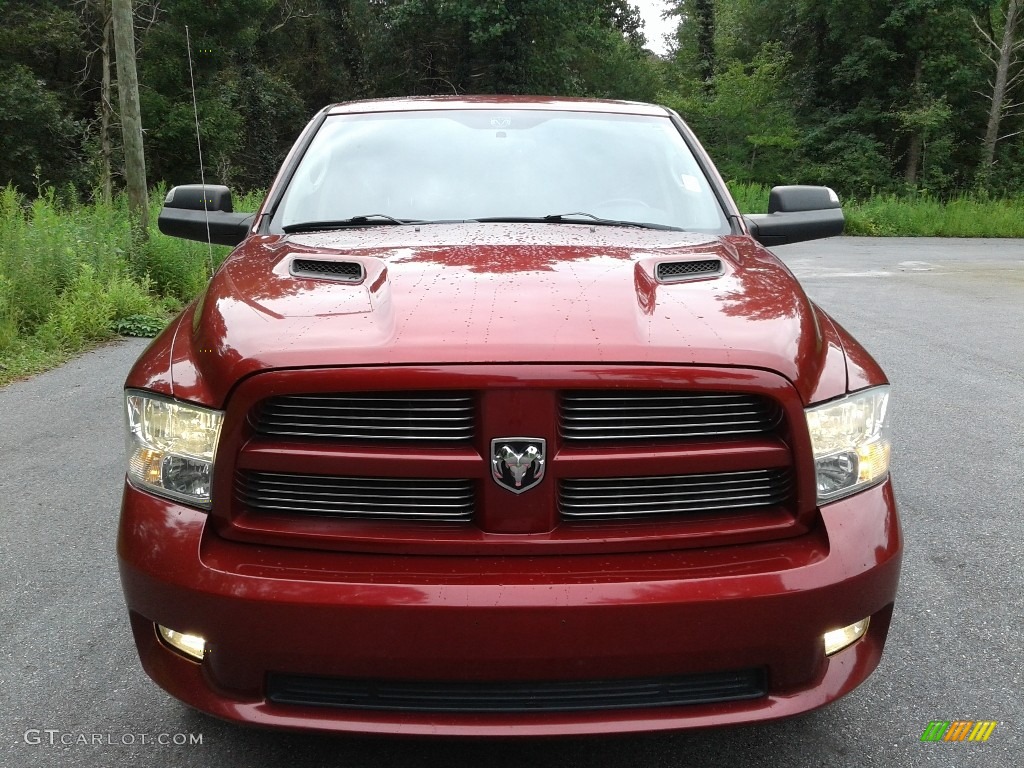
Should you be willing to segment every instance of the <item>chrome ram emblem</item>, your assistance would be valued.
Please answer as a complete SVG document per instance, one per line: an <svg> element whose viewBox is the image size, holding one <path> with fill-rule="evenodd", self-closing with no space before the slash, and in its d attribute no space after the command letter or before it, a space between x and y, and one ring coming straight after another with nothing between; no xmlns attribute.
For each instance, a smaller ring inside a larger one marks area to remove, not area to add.
<svg viewBox="0 0 1024 768"><path fill-rule="evenodd" d="M521 493L538 484L544 476L546 443L545 439L512 437L495 439L491 441L492 476L499 485L517 494Z"/></svg>

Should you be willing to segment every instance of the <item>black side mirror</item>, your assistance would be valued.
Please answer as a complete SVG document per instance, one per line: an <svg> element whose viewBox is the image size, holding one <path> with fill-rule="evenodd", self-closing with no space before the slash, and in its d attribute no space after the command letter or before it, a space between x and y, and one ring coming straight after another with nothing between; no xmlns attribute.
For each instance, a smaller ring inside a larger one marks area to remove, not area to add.
<svg viewBox="0 0 1024 768"><path fill-rule="evenodd" d="M158 219L158 229L166 235L216 244L233 246L238 244L249 234L255 214L233 212L231 193L227 186L192 184L174 187L168 193Z"/></svg>
<svg viewBox="0 0 1024 768"><path fill-rule="evenodd" d="M743 216L752 237L767 247L841 235L846 224L839 199L835 192L828 187L810 186L780 186L772 189L770 194L768 214L748 214Z"/></svg>
<svg viewBox="0 0 1024 768"><path fill-rule="evenodd" d="M228 187L220 185L211 185L191 184L173 187L165 197L164 206L178 209L220 211L229 213L233 211L231 193Z"/></svg>

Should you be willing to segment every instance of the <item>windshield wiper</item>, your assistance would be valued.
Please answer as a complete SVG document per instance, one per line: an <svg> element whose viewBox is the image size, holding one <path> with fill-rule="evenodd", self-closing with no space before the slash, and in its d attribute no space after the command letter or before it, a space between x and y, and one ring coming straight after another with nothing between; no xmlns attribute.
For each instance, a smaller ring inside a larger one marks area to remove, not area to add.
<svg viewBox="0 0 1024 768"><path fill-rule="evenodd" d="M572 212L561 214L553 214L540 217L492 217L430 221L426 220L403 220L384 214L366 214L344 219L305 222L287 225L281 228L287 234L322 231L370 226L417 225L437 223L585 223L593 225L627 227L674 231L685 231L679 227L655 223L606 219L587 212Z"/></svg>
<svg viewBox="0 0 1024 768"><path fill-rule="evenodd" d="M420 221L398 219L385 214L364 214L345 219L305 222L287 225L281 228L288 234L306 232L311 232L365 226L392 225L407 225L425 223Z"/></svg>
<svg viewBox="0 0 1024 768"><path fill-rule="evenodd" d="M585 212L572 212L561 214L552 214L540 217L489 217L472 219L474 221L486 223L586 223L595 225L629 227L673 231L684 231L682 228L670 225L654 223L607 219ZM585 220L583 222L577 221L581 219Z"/></svg>

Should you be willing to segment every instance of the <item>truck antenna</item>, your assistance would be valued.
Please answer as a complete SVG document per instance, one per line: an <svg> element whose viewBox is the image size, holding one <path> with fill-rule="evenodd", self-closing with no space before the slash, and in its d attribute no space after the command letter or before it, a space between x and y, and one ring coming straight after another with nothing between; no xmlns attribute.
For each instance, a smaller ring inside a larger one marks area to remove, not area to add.
<svg viewBox="0 0 1024 768"><path fill-rule="evenodd" d="M199 161L200 178L202 186L208 249L208 274L212 276L213 272L213 262L212 241L209 220L209 198L206 188L204 167L202 153L199 121L193 67L189 27L185 25L191 89L194 113Z"/></svg>

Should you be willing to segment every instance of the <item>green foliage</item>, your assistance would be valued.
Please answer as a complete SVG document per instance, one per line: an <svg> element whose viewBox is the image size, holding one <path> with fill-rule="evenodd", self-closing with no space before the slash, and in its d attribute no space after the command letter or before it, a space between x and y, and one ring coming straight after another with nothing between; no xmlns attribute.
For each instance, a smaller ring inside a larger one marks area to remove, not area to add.
<svg viewBox="0 0 1024 768"><path fill-rule="evenodd" d="M293 53L295 41L279 33L296 24L289 14L295 13L305 22L314 11L314 2L283 6L266 0L236 0L226 3L200 3L195 0L175 0L161 4L167 14L148 32L140 62L140 82L147 86L142 93L142 110L150 132L146 135L149 177L177 184L200 180L195 108L199 119L206 180L247 189L266 188L310 112L299 91L309 72L283 68L287 74L278 73L271 62ZM193 82L196 103L193 107Z"/></svg>
<svg viewBox="0 0 1024 768"><path fill-rule="evenodd" d="M658 77L657 65L644 56L636 12L621 0L521 0L515 4L499 0L405 0L405 2L371 3L370 20L376 34L364 40L372 92L381 95L488 93L634 96L658 91L650 83Z"/></svg>
<svg viewBox="0 0 1024 768"><path fill-rule="evenodd" d="M791 57L778 43L764 45L749 65L734 59L716 78L713 93L709 95L699 90L689 97L677 101L668 93L664 99L682 114L711 148L717 165L726 178L739 181L755 181L767 178L780 183L797 180L802 166L801 137L786 92L786 78Z"/></svg>
<svg viewBox="0 0 1024 768"><path fill-rule="evenodd" d="M639 12L626 0L347 0L330 4L321 0L230 0L214 3L203 0L136 1L139 76L149 178L173 184L196 182L201 178L193 99L199 119L205 179L245 190L267 188L288 149L310 116L328 103L356 98L445 93L520 93L653 99L661 89L662 66L644 53ZM90 191L102 169L100 131L102 4L90 1L69 5L50 0L10 0L3 4L5 23L0 34L0 130L0 185L11 181L23 194L51 184L75 183L78 196ZM117 130L112 134L116 183L121 155Z"/></svg>
<svg viewBox="0 0 1024 768"><path fill-rule="evenodd" d="M705 95L713 94L719 61L719 54L724 50L719 29L724 15L729 28L728 9L731 4L716 3L712 0L675 0L668 5L681 19L677 34L677 47L675 51L675 63L686 72Z"/></svg>
<svg viewBox="0 0 1024 768"><path fill-rule="evenodd" d="M718 0L714 4L714 76L709 88L703 88L709 57L699 52L698 37L707 29L695 0L677 0L674 5L683 12L667 100L686 109L711 151L732 178L770 184L792 180L831 184L849 196L866 197L874 193L926 193L945 198L973 188L984 133L992 66L985 56L974 21L993 32L999 20L989 0ZM1024 129L1024 115L1009 115L992 172L986 180L989 190L1004 196L1018 195L1024 167L1023 142L1012 134ZM760 139L747 126L765 126ZM765 138L770 152L759 151Z"/></svg>
<svg viewBox="0 0 1024 768"><path fill-rule="evenodd" d="M595 23L591 25L579 27L572 32L572 47L573 53L568 62L569 70L575 74L573 81L560 90L548 92L555 93L572 93L591 97L648 101L656 101L663 86L660 66L649 58L640 46L629 43L618 29Z"/></svg>
<svg viewBox="0 0 1024 768"><path fill-rule="evenodd" d="M165 317L149 315L132 315L120 319L112 323L111 330L118 335L149 338L154 337L160 333L168 323Z"/></svg>
<svg viewBox="0 0 1024 768"><path fill-rule="evenodd" d="M638 11L626 0L293 0L284 4L267 0L140 0L135 3L148 171L152 180L178 184L200 180L192 100L194 79L207 179L245 190L267 188L284 154L309 116L328 102L368 97L501 92L664 100L687 115L730 178L769 184L788 180L829 182L848 194L927 192L945 198L981 187L998 196L1019 195L1024 171L1024 115L1010 108L1001 128L994 164L978 176L993 69L975 22L993 38L1000 37L1004 3L976 0L667 0L663 4L682 13L676 56L667 62L645 55ZM5 0L0 37L0 181L32 195L51 185L80 197L89 194L99 175L99 138L101 3L49 0ZM120 154L116 130L113 151L116 184ZM166 283L184 286L189 281L167 274ZM169 272L157 253L155 271Z"/></svg>
<svg viewBox="0 0 1024 768"><path fill-rule="evenodd" d="M195 117L190 95L184 90L171 97L145 89L139 94L145 121L153 126L146 133L147 172L151 178L166 180L173 184L196 182L200 177L199 153L197 144ZM200 122L204 164L208 169L212 160L214 167L238 151L241 145L241 117L232 104L232 97L225 87L216 85L203 94L197 105ZM207 183L219 183L226 180L210 168L206 176Z"/></svg>
<svg viewBox="0 0 1024 768"><path fill-rule="evenodd" d="M109 326L113 318L112 306L108 300L104 284L96 278L95 271L90 265L82 263L78 276L68 288L58 296L49 309L48 315L34 335L44 348L58 348L75 351L93 342L102 340L110 336Z"/></svg>
<svg viewBox="0 0 1024 768"><path fill-rule="evenodd" d="M201 243L158 236L153 236L145 244L136 259L135 272L146 275L152 282L153 288L158 294L186 301L199 293L209 278L209 246ZM214 251L221 259L227 249L215 246Z"/></svg>
<svg viewBox="0 0 1024 768"><path fill-rule="evenodd" d="M46 181L59 183L76 178L75 149L80 127L64 110L59 95L53 91L27 67L20 64L0 65L0 179L26 189L35 187L40 173L46 173Z"/></svg>
<svg viewBox="0 0 1024 768"><path fill-rule="evenodd" d="M858 118L859 111L855 111L808 131L806 140L809 154L819 160L814 168L804 170L808 175L805 181L825 184L836 187L846 197L866 196L877 190L885 190L894 186L895 169L887 151L887 145L870 133L864 133L854 129L861 124Z"/></svg>
<svg viewBox="0 0 1024 768"><path fill-rule="evenodd" d="M770 188L764 184L751 183L729 182L728 186L731 194L739 209L743 213L767 213L770 192Z"/></svg>
<svg viewBox="0 0 1024 768"><path fill-rule="evenodd" d="M133 242L127 203L121 198L113 205L84 205L60 200L51 187L31 203L10 185L0 190L0 382L47 367L88 346L120 332L149 333L161 326L181 303L176 297L160 298L154 281L142 271L144 252ZM207 265L200 260L188 282L193 292L206 281ZM151 233L150 242L183 243Z"/></svg>
<svg viewBox="0 0 1024 768"><path fill-rule="evenodd" d="M155 229L156 215L165 194L159 187L151 200L152 228L148 241L133 240L127 201L121 196L111 205L61 201L51 187L31 203L10 185L0 189L0 384L58 364L70 355L116 334L151 336L162 330L169 318L204 287L211 273L210 250L203 244L163 236ZM254 191L235 200L237 210L257 210L264 193ZM218 266L230 249L215 245L212 256L213 266Z"/></svg>
<svg viewBox="0 0 1024 768"><path fill-rule="evenodd" d="M967 237L995 237L1024 238L1024 199L998 199L961 195L946 201L927 195L902 198L891 195L875 197L846 207L847 234L885 236Z"/></svg>
<svg viewBox="0 0 1024 768"><path fill-rule="evenodd" d="M80 183L82 179L79 151L85 124L79 89L84 56L80 55L81 29L78 17L67 3L38 0L34 2L5 2L1 4L3 22L0 26L0 185L13 183L24 191L36 190L38 181L61 186L68 182Z"/></svg>
<svg viewBox="0 0 1024 768"><path fill-rule="evenodd" d="M274 178L299 128L307 119L300 96L288 81L268 70L254 64L243 68L230 79L230 103L240 122L239 145L232 155L220 154L217 164L220 183L247 190L266 188Z"/></svg>
<svg viewBox="0 0 1024 768"><path fill-rule="evenodd" d="M15 307L11 281L0 274L0 355L12 345L18 335L18 331L15 319Z"/></svg>

